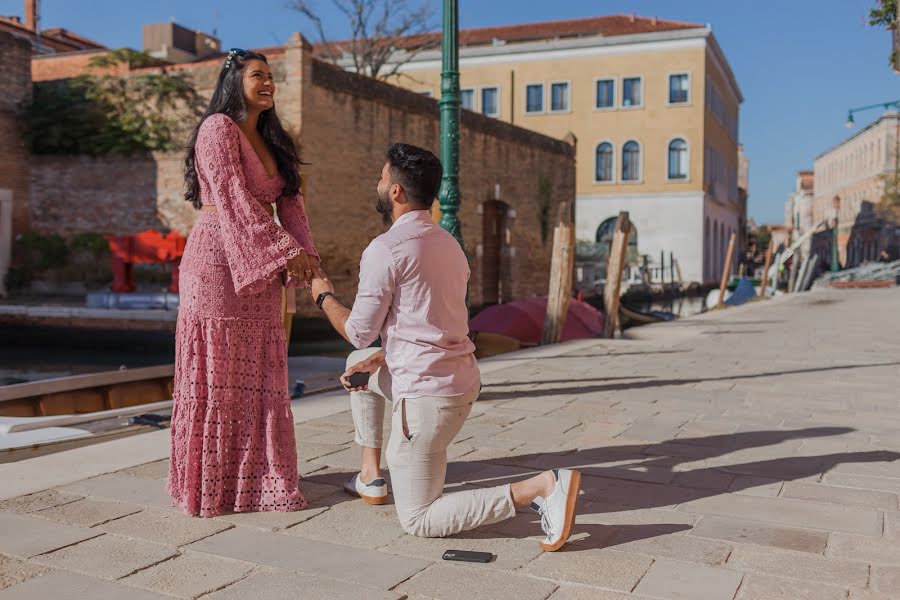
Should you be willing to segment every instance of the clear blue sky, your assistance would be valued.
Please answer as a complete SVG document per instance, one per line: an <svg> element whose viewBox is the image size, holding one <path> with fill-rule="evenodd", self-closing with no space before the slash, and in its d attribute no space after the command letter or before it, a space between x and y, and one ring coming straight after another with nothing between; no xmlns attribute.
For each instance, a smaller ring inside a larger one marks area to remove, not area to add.
<svg viewBox="0 0 900 600"><path fill-rule="evenodd" d="M548 3L532 0L460 0L460 21L463 28L634 12L643 15L710 24L732 67L745 98L741 113L740 138L751 161L749 214L759 222L782 222L785 197L792 191L795 170L812 167L814 156L851 134L844 126L847 108L900 99L900 78L887 67L890 39L888 32L864 26L865 16L876 0L760 0L736 2L731 0L609 0L566 0ZM312 28L296 13L286 9L286 0L225 1L205 0L155 0L151 2L112 0L77 2L70 0L41 0L42 27L62 26L112 47L141 47L141 24L172 19L185 26L209 32L216 29L225 46L258 47L283 43L297 29L314 38ZM338 37L346 34L346 25L329 0L318 0L328 27ZM0 14L22 15L23 0L0 0ZM857 116L858 127L878 117L879 109ZM439 7L439 0L429 0Z"/></svg>

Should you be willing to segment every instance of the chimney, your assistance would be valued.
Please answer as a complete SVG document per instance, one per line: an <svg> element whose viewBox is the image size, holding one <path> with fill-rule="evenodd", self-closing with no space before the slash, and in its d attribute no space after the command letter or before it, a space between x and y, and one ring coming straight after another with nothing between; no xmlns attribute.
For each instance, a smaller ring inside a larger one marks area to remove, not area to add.
<svg viewBox="0 0 900 600"><path fill-rule="evenodd" d="M636 15L637 14L633 13L629 15L629 18L631 23L635 23L636 21Z"/></svg>
<svg viewBox="0 0 900 600"><path fill-rule="evenodd" d="M657 26L658 22L658 20L656 16L653 16L651 20L651 23L653 27Z"/></svg>
<svg viewBox="0 0 900 600"><path fill-rule="evenodd" d="M25 0L25 27L33 31L37 31L38 13L38 0Z"/></svg>

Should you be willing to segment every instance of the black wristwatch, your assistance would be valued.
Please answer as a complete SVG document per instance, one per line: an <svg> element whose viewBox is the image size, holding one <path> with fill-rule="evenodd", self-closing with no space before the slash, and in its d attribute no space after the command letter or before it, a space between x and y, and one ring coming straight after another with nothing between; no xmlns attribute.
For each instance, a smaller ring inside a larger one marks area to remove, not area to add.
<svg viewBox="0 0 900 600"><path fill-rule="evenodd" d="M320 294L317 298L315 302L318 308L322 310L324 300L329 296L334 296L333 292L327 291Z"/></svg>

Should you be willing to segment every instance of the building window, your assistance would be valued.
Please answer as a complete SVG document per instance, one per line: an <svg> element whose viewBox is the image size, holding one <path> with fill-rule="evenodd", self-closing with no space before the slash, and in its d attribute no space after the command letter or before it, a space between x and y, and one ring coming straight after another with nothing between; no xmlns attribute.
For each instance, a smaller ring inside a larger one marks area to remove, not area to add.
<svg viewBox="0 0 900 600"><path fill-rule="evenodd" d="M622 166L622 181L638 181L640 178L640 145L635 141L627 141L623 147Z"/></svg>
<svg viewBox="0 0 900 600"><path fill-rule="evenodd" d="M608 142L603 142L597 146L596 150L595 175L596 182L609 182L613 180L613 146Z"/></svg>
<svg viewBox="0 0 900 600"><path fill-rule="evenodd" d="M642 105L642 77L623 78L623 92L622 107L637 107Z"/></svg>
<svg viewBox="0 0 900 600"><path fill-rule="evenodd" d="M599 109L614 108L615 106L615 80L611 79L604 79L596 81L596 100L595 107Z"/></svg>
<svg viewBox="0 0 900 600"><path fill-rule="evenodd" d="M486 87L481 89L481 107L483 115L491 116L495 116L499 115L499 89L496 87Z"/></svg>
<svg viewBox="0 0 900 600"><path fill-rule="evenodd" d="M538 113L543 112L544 90L543 84L530 84L526 86L526 113Z"/></svg>
<svg viewBox="0 0 900 600"><path fill-rule="evenodd" d="M460 92L460 104L461 108L472 111L476 110L475 109L475 98L473 89L461 89Z"/></svg>
<svg viewBox="0 0 900 600"><path fill-rule="evenodd" d="M423 90L418 93L421 95L430 98L432 97L432 91L430 90Z"/></svg>
<svg viewBox="0 0 900 600"><path fill-rule="evenodd" d="M567 82L551 83L551 111L557 112L568 111L569 109L569 83Z"/></svg>
<svg viewBox="0 0 900 600"><path fill-rule="evenodd" d="M687 103L689 100L689 78L687 74L678 74L669 76L669 104L678 104Z"/></svg>
<svg viewBox="0 0 900 600"><path fill-rule="evenodd" d="M668 150L668 178L675 180L687 179L689 167L688 164L688 148L687 144L683 139L677 138L670 142Z"/></svg>

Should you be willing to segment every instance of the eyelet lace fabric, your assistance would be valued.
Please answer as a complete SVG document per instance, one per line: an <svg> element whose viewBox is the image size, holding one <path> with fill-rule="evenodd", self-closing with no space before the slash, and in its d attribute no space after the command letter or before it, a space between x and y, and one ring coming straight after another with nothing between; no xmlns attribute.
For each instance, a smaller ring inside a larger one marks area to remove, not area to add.
<svg viewBox="0 0 900 600"><path fill-rule="evenodd" d="M171 436L171 461L167 487L174 503L186 513L208 517L230 512L291 511L305 508L307 503L299 489L294 428L288 393L286 344L281 316L281 287L287 261L302 251L317 257L301 197L279 200L279 211L283 227L279 227L261 204L278 200L284 183L279 176L269 177L252 147L231 119L219 114L206 118L197 139L196 158L203 202L216 205L216 212L202 211L189 237L180 268L180 305L176 336L176 365Z"/></svg>

